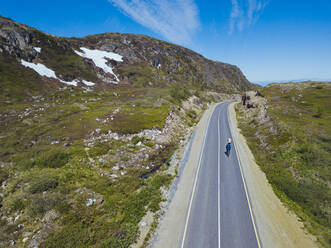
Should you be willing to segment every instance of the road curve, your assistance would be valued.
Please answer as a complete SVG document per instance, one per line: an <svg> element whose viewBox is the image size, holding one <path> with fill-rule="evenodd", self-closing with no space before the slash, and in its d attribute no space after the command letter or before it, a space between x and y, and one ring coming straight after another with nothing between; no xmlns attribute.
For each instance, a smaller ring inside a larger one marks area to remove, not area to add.
<svg viewBox="0 0 331 248"><path fill-rule="evenodd" d="M197 177L193 188L181 244L181 248L217 248L260 248L257 232L254 223L253 215L250 208L249 198L246 192L246 187L241 173L235 148L233 144L229 158L225 153L225 146L228 138L232 138L229 126L227 110L230 103L226 102L218 105L211 116L201 156Z"/></svg>

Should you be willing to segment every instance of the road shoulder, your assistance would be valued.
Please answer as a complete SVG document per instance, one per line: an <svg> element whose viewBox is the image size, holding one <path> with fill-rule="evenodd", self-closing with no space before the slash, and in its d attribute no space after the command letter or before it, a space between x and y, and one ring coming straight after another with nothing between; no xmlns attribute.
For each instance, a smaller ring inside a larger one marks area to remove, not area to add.
<svg viewBox="0 0 331 248"><path fill-rule="evenodd" d="M228 111L229 123L234 143L236 144L237 153L242 163L242 172L246 183L249 196L252 206L254 217L258 231L259 237L263 247L271 247L275 248L280 247L317 247L314 237L309 234L303 229L303 225L294 213L289 211L282 203L275 194L265 175L256 163L254 157L249 148L244 137L240 132L238 128L234 106L233 102L229 107Z"/></svg>

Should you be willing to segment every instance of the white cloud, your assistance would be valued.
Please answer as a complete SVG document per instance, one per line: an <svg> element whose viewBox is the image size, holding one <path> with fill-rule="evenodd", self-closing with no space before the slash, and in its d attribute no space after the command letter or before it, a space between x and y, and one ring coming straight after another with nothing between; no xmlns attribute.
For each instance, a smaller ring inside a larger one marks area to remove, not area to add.
<svg viewBox="0 0 331 248"><path fill-rule="evenodd" d="M257 21L260 15L268 3L268 0L231 0L232 8L230 16L230 21L229 34L232 34L235 29L241 31L246 27L248 27L255 24Z"/></svg>
<svg viewBox="0 0 331 248"><path fill-rule="evenodd" d="M140 24L150 29L154 32L160 34L170 41L182 44L190 44L192 37L200 24L198 10L194 0L159 0L155 1L151 0L108 0L125 14Z"/></svg>

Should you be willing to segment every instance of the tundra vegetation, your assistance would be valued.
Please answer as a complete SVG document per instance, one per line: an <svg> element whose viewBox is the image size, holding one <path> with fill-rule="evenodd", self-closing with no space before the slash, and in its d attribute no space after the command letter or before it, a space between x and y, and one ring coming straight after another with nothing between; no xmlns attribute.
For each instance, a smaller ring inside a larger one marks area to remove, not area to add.
<svg viewBox="0 0 331 248"><path fill-rule="evenodd" d="M236 93L253 87L237 67L219 62L208 60L188 49L141 35L111 33L70 39L53 36L0 16L0 246L37 247L128 247L136 241L140 233L139 224L147 213L154 213L154 221L147 236L142 238L145 246L156 227L162 203L165 199L162 193L170 184L175 174L168 171L171 158L181 142L192 132L192 128L199 120L208 103L227 99L225 93ZM107 64L112 67L120 82L115 85L113 76L96 67L91 59L83 58L74 52L82 47L117 53L123 56L123 62L108 59ZM21 65L22 59L31 63L40 63L53 70L58 78L65 82L77 80L77 86L69 86L53 78L42 77L35 71ZM83 84L83 79L96 84L92 87Z"/></svg>
<svg viewBox="0 0 331 248"><path fill-rule="evenodd" d="M242 132L245 136L258 164L265 173L275 192L284 203L297 214L311 233L316 236L321 246L329 248L331 243L330 234L331 223L330 212L331 197L330 192L331 172L330 168L331 160L331 83L306 82L304 83L272 84L260 90L258 95L263 96L266 100L266 105L255 106L248 109L240 104L236 106L238 118Z"/></svg>

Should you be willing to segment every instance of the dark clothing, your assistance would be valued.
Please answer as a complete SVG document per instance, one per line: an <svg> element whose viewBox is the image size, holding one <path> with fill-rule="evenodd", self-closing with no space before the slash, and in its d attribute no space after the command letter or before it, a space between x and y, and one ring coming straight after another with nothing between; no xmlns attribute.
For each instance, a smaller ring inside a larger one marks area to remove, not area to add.
<svg viewBox="0 0 331 248"><path fill-rule="evenodd" d="M226 152L225 152L227 156L228 157L229 157L231 148L231 144L229 143L227 143L226 148Z"/></svg>

